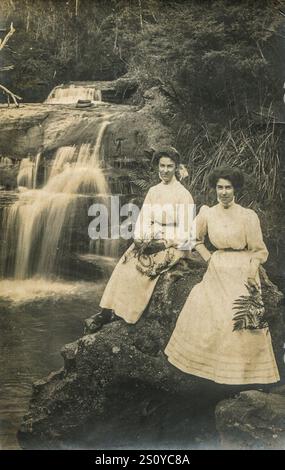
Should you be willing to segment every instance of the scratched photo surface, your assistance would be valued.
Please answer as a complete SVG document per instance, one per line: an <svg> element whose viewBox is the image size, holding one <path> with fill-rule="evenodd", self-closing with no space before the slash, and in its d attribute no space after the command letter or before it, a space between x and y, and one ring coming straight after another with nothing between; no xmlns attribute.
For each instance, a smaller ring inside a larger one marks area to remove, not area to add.
<svg viewBox="0 0 285 470"><path fill-rule="evenodd" d="M156 449L285 449L285 337L284 314L285 273L284 166L285 138L285 1L172 0L1 0L0 18L0 449L93 449L97 450ZM99 463L114 464L105 453Z"/></svg>

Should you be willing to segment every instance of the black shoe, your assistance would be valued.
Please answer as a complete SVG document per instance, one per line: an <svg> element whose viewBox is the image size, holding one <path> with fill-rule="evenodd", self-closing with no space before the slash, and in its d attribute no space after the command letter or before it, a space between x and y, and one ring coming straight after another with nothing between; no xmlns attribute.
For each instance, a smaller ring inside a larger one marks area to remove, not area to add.
<svg viewBox="0 0 285 470"><path fill-rule="evenodd" d="M121 318L118 316L112 311L111 318L110 317L110 322L112 322L120 320Z"/></svg>
<svg viewBox="0 0 285 470"><path fill-rule="evenodd" d="M113 315L113 311L109 309L102 309L101 312L95 315L95 318L98 318L98 321L100 321L104 324L110 322L111 319Z"/></svg>
<svg viewBox="0 0 285 470"><path fill-rule="evenodd" d="M103 309L98 313L94 315L90 318L85 321L86 327L86 332L91 333L93 333L101 329L103 325L115 320L112 320L112 314L113 316L112 310L107 309Z"/></svg>

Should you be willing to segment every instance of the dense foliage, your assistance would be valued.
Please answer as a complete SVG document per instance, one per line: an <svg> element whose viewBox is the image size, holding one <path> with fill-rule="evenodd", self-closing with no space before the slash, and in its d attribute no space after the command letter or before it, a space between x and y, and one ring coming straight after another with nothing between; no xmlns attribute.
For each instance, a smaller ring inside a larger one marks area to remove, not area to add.
<svg viewBox="0 0 285 470"><path fill-rule="evenodd" d="M272 125L272 117L276 112L276 104L282 104L284 72L283 67L284 22L277 8L282 7L282 1L276 0L114 0L1 0L1 27L3 34L13 20L16 31L5 50L4 65L14 64L14 69L1 74L0 81L28 101L42 101L55 85L72 80L112 80L126 74L139 85L132 102L142 103L145 91L156 86L169 102L169 112L157 116L175 131L177 147L191 170L188 184L196 199L205 200L207 175L212 167L221 163L235 164L243 168L248 177L248 183L243 197L245 202L271 214L271 205L282 200L282 175L280 167L280 127Z"/></svg>
<svg viewBox="0 0 285 470"><path fill-rule="evenodd" d="M276 53L276 30L281 18L277 9L279 2L271 0L247 1L233 1L219 0L207 1L191 0L185 1L137 0L1 0L1 25L3 30L13 21L17 31L7 48L5 61L14 64L14 70L5 76L6 82L27 100L43 99L54 85L71 80L92 80L117 78L127 72L138 79L141 91L155 84L164 85L171 96L186 113L198 112L208 114L209 108L216 113L242 108L253 100L264 104L265 96L267 102L281 92L273 64L279 58Z"/></svg>

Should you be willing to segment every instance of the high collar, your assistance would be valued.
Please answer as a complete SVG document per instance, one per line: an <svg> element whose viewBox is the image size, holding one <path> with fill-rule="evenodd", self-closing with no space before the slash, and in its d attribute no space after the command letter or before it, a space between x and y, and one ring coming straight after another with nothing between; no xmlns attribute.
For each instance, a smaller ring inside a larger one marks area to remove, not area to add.
<svg viewBox="0 0 285 470"><path fill-rule="evenodd" d="M174 185L178 182L176 176L174 175L172 179L169 183L165 183L162 179L160 184L164 186L162 187L170 187Z"/></svg>
<svg viewBox="0 0 285 470"><path fill-rule="evenodd" d="M233 197L233 199L230 203L229 205L225 206L223 205L221 201L218 201L218 205L221 209L226 211L236 206L235 200Z"/></svg>

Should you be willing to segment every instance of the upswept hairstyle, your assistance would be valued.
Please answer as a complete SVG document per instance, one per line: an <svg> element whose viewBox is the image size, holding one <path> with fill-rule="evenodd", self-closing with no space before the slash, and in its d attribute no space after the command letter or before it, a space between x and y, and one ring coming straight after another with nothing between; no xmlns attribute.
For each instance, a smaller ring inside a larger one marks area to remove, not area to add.
<svg viewBox="0 0 285 470"><path fill-rule="evenodd" d="M154 164L158 164L161 157L167 157L174 161L177 167L180 163L180 155L177 150L173 147L165 147L160 149L156 151L155 150L152 161Z"/></svg>
<svg viewBox="0 0 285 470"><path fill-rule="evenodd" d="M217 183L220 178L222 178L230 181L235 190L237 190L242 189L244 182L244 176L242 172L239 168L227 166L220 166L222 167L217 167L213 169L209 175L208 179L209 185L212 188L216 188Z"/></svg>

